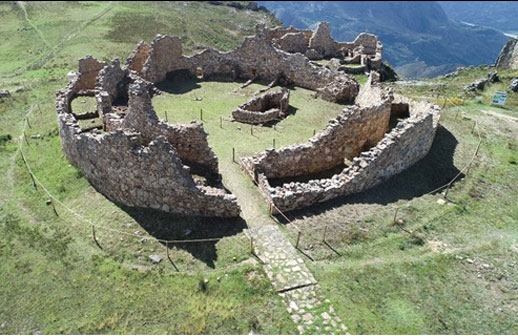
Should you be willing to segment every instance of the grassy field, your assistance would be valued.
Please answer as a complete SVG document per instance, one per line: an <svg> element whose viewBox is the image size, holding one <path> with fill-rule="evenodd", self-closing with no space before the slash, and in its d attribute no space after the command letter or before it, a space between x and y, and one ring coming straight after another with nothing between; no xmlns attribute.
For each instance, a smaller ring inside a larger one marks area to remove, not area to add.
<svg viewBox="0 0 518 336"><path fill-rule="evenodd" d="M106 60L119 56L123 61L139 40L150 41L156 33L181 35L187 53L195 52L200 44L228 50L237 46L244 36L252 33L255 22L276 23L269 15L202 3L130 3L108 2L26 3L0 2L0 36L4 42L0 51L0 89L10 89L13 97L0 100L0 252L0 333L249 333L295 333L297 329L254 258L250 258L243 220L230 221L186 218L119 207L98 194L63 155L57 129L54 100L56 91L66 85L65 75L76 68L77 59L87 54ZM368 192L289 214L295 224L303 230L301 249L316 261L305 259L336 310L353 333L518 333L518 216L517 202L518 123L508 118L518 116L518 94L511 94L505 109L488 105L493 91L505 89L515 72L500 72L502 82L474 95L464 93L463 86L488 74L488 68L467 69L455 77L392 85L394 90L417 99L430 99L446 106L431 154L411 169ZM152 101L160 117L180 122L200 119L200 108L211 145L218 156L225 183L232 191L250 196L238 201L258 224L267 213L266 206L256 187L230 159L233 146L241 156L271 147L275 138L277 147L304 141L340 112L341 106L313 99L309 91L297 88L291 92L291 116L271 127L255 127L251 135L250 126L226 121L232 110L264 86L259 83L237 91L241 83L190 82L185 94L174 93L174 87ZM479 139L470 132L474 121L479 122L483 145L468 174L452 186L445 205L436 201L444 195L423 195L444 184L469 162ZM45 204L49 198L41 187L34 188L18 149L24 117L30 112L23 152L36 177L66 206L81 215L77 217L58 204L56 210ZM173 239L215 237L222 239L210 244L177 244L168 248L174 266L167 260L164 246L153 241L152 236ZM101 250L92 239L91 222L132 235L101 230L95 231ZM408 204L399 211L402 228L391 224L394 206ZM73 101L75 111L89 111L92 102ZM152 264L148 257L157 253L165 259L159 264ZM293 225L282 226L294 237ZM321 242L325 227L328 245Z"/></svg>
<svg viewBox="0 0 518 336"><path fill-rule="evenodd" d="M518 330L518 217L517 200L518 120L510 120L508 116L518 117L517 94L511 92L505 108L490 106L490 98L495 91L505 90L510 80L517 72L499 72L503 82L491 85L475 95L463 93L462 87L487 75L488 68L467 69L452 79L435 79L412 84L393 85L396 91L418 99L430 99L446 106L442 113L440 126L430 154L426 158L400 175L365 193L329 202L321 206L290 214L294 224L303 231L301 248L315 260L310 266L334 306L344 317L352 333L451 334L487 333L516 334ZM445 198L443 193L425 194L447 183L469 163L478 143L477 132L471 133L474 121L478 123L482 138L481 148L468 174L453 184L443 205L437 201ZM392 225L395 207L399 205L398 219L402 220L402 225ZM290 224L288 228L295 236L296 228ZM433 92L441 92L439 99ZM326 230L326 244L322 241Z"/></svg>
<svg viewBox="0 0 518 336"><path fill-rule="evenodd" d="M252 34L256 22L274 23L274 19L263 13L236 10L229 7L195 3L186 6L182 3L120 3L112 2L28 3L2 2L0 6L0 35L5 43L0 51L0 88L11 90L12 98L0 100L0 186L0 254L2 258L0 269L0 333L197 333L244 334L251 330L262 333L292 333L296 330L282 303L271 287L261 268L249 254L248 242L242 231L244 223L182 218L159 213L120 208L97 193L82 176L63 156L57 130L54 100L56 91L66 85L65 73L77 67L77 59L89 54L104 60L116 57L125 58L140 40L150 41L157 33L181 35L187 52L194 52L197 45L209 45L225 50L238 46L243 36ZM27 142L23 148L25 156L35 175L65 206L77 212L80 218L56 204L58 217L46 203L48 197L41 187L34 188L18 150L23 120L30 110ZM214 243L198 244L177 244L169 247L174 266L167 261L164 246L154 242L151 235L176 239L206 237L214 233L214 226L222 239ZM97 230L96 235L102 250L94 243L90 222L133 235ZM90 109L91 102L76 100L73 107L77 111ZM158 265L152 264L148 257L157 253L165 259Z"/></svg>

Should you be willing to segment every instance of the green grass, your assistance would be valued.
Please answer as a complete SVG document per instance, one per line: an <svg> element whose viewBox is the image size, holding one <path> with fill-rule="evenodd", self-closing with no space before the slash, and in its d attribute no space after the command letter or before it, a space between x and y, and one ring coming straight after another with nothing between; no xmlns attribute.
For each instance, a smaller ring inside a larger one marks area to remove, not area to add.
<svg viewBox="0 0 518 336"><path fill-rule="evenodd" d="M26 3L28 22L22 9L13 2L0 3L0 33L3 43L0 53L0 86L13 92L12 98L0 101L0 203L0 333L248 333L252 328L258 333L293 333L297 331L279 297L274 293L260 265L250 262L248 239L243 233L232 231L242 223L177 217L165 214L120 208L97 193L63 155L56 125L55 91L65 86L65 75L76 68L77 59L89 54L104 60L119 57L122 61L142 38L148 42L158 33L182 36L186 53L193 53L198 45L210 45L227 51L239 45L245 35L252 34L255 21L275 22L270 15L199 3L110 3L106 2ZM493 92L505 89L516 71L499 71L502 81L475 95L467 95L462 87L487 75L488 67L462 70L458 76L421 81L420 85L390 84L397 93L441 103L448 99L432 155L414 168L367 193L327 203L289 215L303 231L301 249L316 260L308 264L337 312L353 333L518 333L517 308L518 286L516 181L518 156L517 127L513 122L481 112L486 109L507 116L517 116L518 95L511 92L505 109L488 105ZM231 159L232 146L241 156L270 147L275 137L277 148L306 140L340 112L341 106L313 99L309 90L293 89L290 102L297 112L273 127L255 127L251 136L249 126L224 120L221 130L219 117L228 118L233 109L262 87L259 83L233 93L242 83L200 82L200 87L181 95L165 93L152 101L161 118L182 122L199 119L199 109L204 109L203 123L229 189L248 196L238 202L254 214L251 219L260 224L267 212L264 200L250 180ZM96 235L102 250L93 242L91 225L57 205L58 217L46 203L48 196L40 187L34 189L20 155L16 155L24 116L32 108L24 153L36 176L60 201L93 223L133 234L139 230L139 238L98 229ZM423 193L446 181L468 162L479 139L470 133L475 120L479 123L483 138L481 150L468 176L455 183L448 195L448 205L437 204L438 195L423 197ZM224 231L225 237L214 244L170 246L169 253L180 273L167 260L164 246L154 242L142 226L170 238L185 238L186 228L196 238ZM406 230L417 232L417 238L392 225L393 205L410 204L398 212ZM83 103L78 99L73 102L74 111L87 112L94 106L90 99ZM149 254L159 254L165 259L156 266L149 261ZM328 243L339 255L320 242L326 225ZM204 278L209 280L207 292L197 289ZM289 224L286 228L294 237L295 229Z"/></svg>
<svg viewBox="0 0 518 336"><path fill-rule="evenodd" d="M448 107L442 112L441 124L446 131L438 131L430 156L400 175L367 192L309 210L291 214L296 224L303 232L301 243L304 252L312 256L316 262L309 265L333 305L344 318L352 333L441 334L491 333L514 334L518 331L518 319L516 314L518 287L517 265L518 229L518 211L515 200L518 196L515 186L518 173L516 166L518 155L515 139L518 123L488 115L481 111L488 110L505 115L516 115L518 107L512 98L505 109L490 106L489 98L495 90L500 90L508 84L508 77L501 83L492 85L475 97L456 90L456 85L463 85L488 70L472 69L474 73L462 73L461 78L453 78L452 90L448 92L448 84L444 84L448 97L462 100L465 105ZM420 195L445 183L469 162L478 142L478 137L470 133L474 120L478 121L482 135L482 146L467 176L455 183L449 192L447 204L442 205L436 202L445 195ZM436 88L443 79L429 80L426 90L421 86L395 86L400 93L428 99L430 88ZM392 224L395 204L401 206L397 217L404 221L404 229L415 234L411 235ZM321 242L327 225L327 245ZM288 224L288 229L295 235L296 229Z"/></svg>
<svg viewBox="0 0 518 336"><path fill-rule="evenodd" d="M0 161L2 193L0 197L0 254L2 258L0 300L0 333L201 333L244 334L252 330L262 333L293 333L295 329L280 298L271 290L271 286L260 266L250 262L248 241L243 233L233 233L235 223L210 222L200 219L189 219L153 212L143 212L120 208L96 192L77 169L71 166L63 155L57 131L55 104L55 91L66 86L65 77L69 70L76 70L77 59L89 54L104 60L119 56L123 61L140 39L150 42L156 34L179 34L184 40L187 52L192 52L195 45L204 44L227 50L240 44L243 36L252 34L255 21L264 20L273 24L275 19L263 13L242 11L205 4L157 3L152 4L93 2L61 3L26 3L28 22L22 9L14 3L0 3L0 35L4 41L0 56L0 86L13 92L12 98L0 102ZM102 250L93 242L91 225L57 204L58 217L45 203L49 198L39 185L36 190L17 150L24 117L32 106L26 137L30 143L24 145L25 156L37 178L64 204L95 224L133 234L139 230L139 237L97 229L96 234ZM169 246L169 253L180 273L167 260L164 246L154 242L141 225L153 228L174 227L165 233L171 240L213 235L215 226L229 235L214 244L184 245ZM74 100L73 109L80 113L89 111L96 105L90 98ZM161 254L164 260L155 266L148 259L149 254ZM198 291L198 284L205 278L209 280L208 291ZM202 39L209 24L215 28L214 35ZM193 232L186 238L185 229Z"/></svg>

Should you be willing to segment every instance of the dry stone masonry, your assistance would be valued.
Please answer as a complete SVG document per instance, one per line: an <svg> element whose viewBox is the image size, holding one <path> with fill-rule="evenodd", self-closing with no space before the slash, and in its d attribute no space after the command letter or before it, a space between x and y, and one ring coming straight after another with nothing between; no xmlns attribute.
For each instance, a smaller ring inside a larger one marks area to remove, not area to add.
<svg viewBox="0 0 518 336"><path fill-rule="evenodd" d="M322 21L314 32L309 30L301 30L291 27L287 28L277 27L267 31L268 37L272 42L275 47L289 53L300 53L312 60L335 59L340 65L339 70L349 73L361 73L381 70L382 62L383 45L374 34L360 33L353 42L337 42L332 38L329 23Z"/></svg>
<svg viewBox="0 0 518 336"><path fill-rule="evenodd" d="M355 105L346 107L341 115L330 121L326 128L311 138L307 144L302 144L276 149L269 149L252 157L241 158L242 166L259 186L273 213L288 211L305 207L334 198L364 191L399 173L424 157L430 149L434 138L439 119L439 111L437 107L428 103L418 103L399 96L395 97L391 91L382 89L377 83L374 73L358 95ZM308 176L332 170L343 165L346 167L326 178L316 178L303 182L297 181L285 182L277 186L272 186L269 181L279 178L295 180L299 177ZM390 119L405 118L390 130Z"/></svg>
<svg viewBox="0 0 518 336"><path fill-rule="evenodd" d="M94 187L112 200L126 206L149 207L185 215L233 217L241 213L236 198L224 189L218 169L218 160L207 141L207 135L200 123L172 125L158 119L151 103L152 96L161 93L154 85L168 78L182 79L177 74L207 80L258 80L306 88L314 91L317 98L339 103L348 103L342 114L330 121L327 127L304 144L266 151L242 160L242 166L258 184L268 202L283 211L295 209L340 196L362 191L407 168L425 155L430 148L437 126L439 112L435 106L407 100L379 87L379 73L371 71L370 82L361 89L356 81L340 69L343 63L359 62L374 71L381 62L382 46L375 35L361 34L352 42L336 42L331 38L329 25L323 22L314 32L289 28L268 28L258 24L255 36L246 38L238 49L225 53L209 48L192 56L184 56L180 38L159 35L149 44L141 41L123 65L116 59L109 63L99 61L90 56L80 60L78 72L69 74L69 85L57 94L58 121L63 148L68 159L81 170ZM246 123L263 124L283 117L288 109L289 90L283 89L265 93L232 111L233 119ZM76 96L95 96L98 110L78 116L71 109L71 102ZM339 58L334 66L321 67L309 59ZM86 128L80 126L81 119L99 119L102 126ZM324 178L304 179L315 174L325 175L330 171L336 172ZM392 128L392 121L402 115L405 119ZM270 184L275 179L294 179L290 182Z"/></svg>
<svg viewBox="0 0 518 336"><path fill-rule="evenodd" d="M238 107L237 109L232 112L232 116L233 120L245 123L254 124L263 124L272 121L284 118L289 106L289 90L283 87L281 90L275 91L270 91L263 94Z"/></svg>
<svg viewBox="0 0 518 336"><path fill-rule="evenodd" d="M275 47L270 38L270 30L259 24L256 29L256 35L245 39L242 46L233 51L225 53L209 48L191 57L183 55L181 40L177 37L159 35L149 44L141 41L122 66L117 58L109 64L88 56L80 60L78 71L69 73L69 86L57 93L58 124L64 152L70 162L82 170L85 176L96 189L115 202L128 206L153 208L185 215L232 217L239 216L240 210L235 197L224 189L218 169L218 161L207 141L207 135L201 124L194 122L184 125L171 125L158 119L151 103L152 96L161 92L153 85L178 72L200 78L233 81L237 79L262 80L300 86L313 90L323 99L336 102L353 102L359 91L359 84L346 74L316 66L304 55L290 53ZM233 117L245 122L262 123L283 117L288 107L289 90L284 89L279 92L268 92L240 107ZM74 114L70 104L77 96L94 96L97 102L97 110L81 115ZM80 126L81 119L98 119L101 125L87 128ZM319 43L319 36L312 40L315 45L323 46L325 42Z"/></svg>

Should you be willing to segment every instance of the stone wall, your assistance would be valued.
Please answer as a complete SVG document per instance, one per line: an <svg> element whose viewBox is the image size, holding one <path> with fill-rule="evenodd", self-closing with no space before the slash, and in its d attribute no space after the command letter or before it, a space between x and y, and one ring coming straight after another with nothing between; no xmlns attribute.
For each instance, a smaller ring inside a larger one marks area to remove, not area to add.
<svg viewBox="0 0 518 336"><path fill-rule="evenodd" d="M362 153L353 159L353 164L331 178L310 181L306 183L292 182L281 187L271 188L264 178L260 179L263 194L268 194L267 199L283 212L305 207L313 204L367 190L408 168L421 159L429 152L435 135L434 116L438 111L431 107L424 107L429 109L428 113L419 114L400 123L375 146L370 150ZM277 212L273 207L273 213Z"/></svg>
<svg viewBox="0 0 518 336"><path fill-rule="evenodd" d="M205 78L227 77L230 81L237 78L273 81L282 78L288 79L294 85L313 90L319 90L328 94L321 94L323 99L341 103L354 101L359 89L359 84L353 78L341 73L325 68L314 66L303 54L291 54L280 50L274 47L268 37L270 32L264 26L258 25L255 36L246 38L241 46L234 51L223 53L210 48L189 58L182 54L181 41L177 38L159 35L153 40L149 56L145 63L142 72L143 77L154 84L165 79L168 73L180 70L188 70L193 77L200 68Z"/></svg>
<svg viewBox="0 0 518 336"><path fill-rule="evenodd" d="M138 130L146 141L150 141L158 136L163 136L175 149L177 154L184 163L209 170L209 174L214 175L218 175L218 161L215 154L208 145L207 134L204 130L202 124L195 122L188 124L181 124L171 125L166 122L160 121L154 110L151 101L149 84L142 80L138 79L130 87L129 94L128 114L124 117L122 125L124 129L131 129Z"/></svg>
<svg viewBox="0 0 518 336"><path fill-rule="evenodd" d="M255 124L263 124L274 120L283 118L289 106L289 90L284 88L278 91L270 91L263 94L238 107L237 109L232 112L232 116L233 120L246 123Z"/></svg>
<svg viewBox="0 0 518 336"><path fill-rule="evenodd" d="M136 72L140 75L142 75L142 71L145 63L149 56L151 51L151 47L143 41L141 41L127 59L125 65L125 67Z"/></svg>
<svg viewBox="0 0 518 336"><path fill-rule="evenodd" d="M90 55L86 56L86 57L79 60L78 73L77 80L74 81L73 91L77 93L94 89L96 84L96 79L99 71L108 64L104 62L101 62L94 58Z"/></svg>
<svg viewBox="0 0 518 336"><path fill-rule="evenodd" d="M344 159L351 159L356 156L362 151L371 147L381 140L389 126L391 101L392 97L390 93L377 87L373 88L366 86L360 94L362 103L367 102L364 106L355 105L346 107L340 115L330 121L326 128L309 139L309 143L296 145L277 149L269 149L251 158L244 158L243 163L248 170L264 174L267 178L278 178L302 176L322 172L343 164Z"/></svg>
<svg viewBox="0 0 518 336"><path fill-rule="evenodd" d="M235 196L226 192L216 180L213 184L196 184L190 173L201 166L208 171L208 175L217 175L217 159L207 143L207 135L200 124L172 125L159 121L151 106L150 83L133 74L127 75L127 71L119 68L118 60L100 70L97 77L97 86L91 81L85 81L86 76L81 74L64 90L58 91L56 100L58 124L63 150L68 160L82 171L84 175L95 188L109 199L124 206L151 208L183 215L201 216L234 217L239 216L240 210ZM128 86L129 103L127 116L110 112L106 114L106 131L82 132L70 108L70 103L81 92L75 92L76 88L91 90L95 86L96 91L104 92L109 102L110 98L124 93L116 91ZM122 85L128 78L132 83ZM88 64L97 64L90 59ZM93 70L86 74L93 75Z"/></svg>
<svg viewBox="0 0 518 336"><path fill-rule="evenodd" d="M366 33L361 33L351 42L337 42L332 38L329 23L325 22L321 22L315 31L301 30L292 27L286 28L275 27L267 30L267 38L270 39L275 47L284 51L291 53L301 53L310 59L315 60L319 60L325 58L338 58L349 64L360 64L365 66L364 71L369 71L374 70L379 71L381 67L383 48L382 44L375 35ZM359 71L355 67L352 71Z"/></svg>
<svg viewBox="0 0 518 336"><path fill-rule="evenodd" d="M324 131L310 139L310 144L297 145L279 149L270 149L251 158L242 158L241 163L246 172L255 180L268 203L273 204L272 212L288 211L305 207L334 198L364 191L403 171L424 157L430 150L438 124L440 111L438 107L425 102L419 103L400 96L394 96L379 86L372 84L372 77L357 97L357 105L345 110L343 114L331 121ZM330 178L314 179L307 182L297 182L285 183L281 186L271 187L269 179L274 178L306 175L331 168L344 162L344 158L351 160L352 164ZM391 113L403 115L410 110L410 116L397 124L389 133L385 134Z"/></svg>

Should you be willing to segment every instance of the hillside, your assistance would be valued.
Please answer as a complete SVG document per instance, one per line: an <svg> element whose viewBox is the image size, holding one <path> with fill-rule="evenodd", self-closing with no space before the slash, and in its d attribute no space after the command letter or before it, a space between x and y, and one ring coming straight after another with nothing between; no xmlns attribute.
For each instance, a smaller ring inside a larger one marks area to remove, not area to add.
<svg viewBox="0 0 518 336"><path fill-rule="evenodd" d="M373 33L379 36L384 45L384 58L395 67L400 75L408 77L430 77L446 73L460 65L492 64L507 38L502 34L494 30L475 26L470 26L451 20L437 2L400 2L396 1L382 2L346 2L342 1L302 2L289 1L283 2L258 2L274 12L285 25L292 25L299 28L314 27L318 21L327 21L331 23L332 34L337 40L350 41L359 33L364 31Z"/></svg>
<svg viewBox="0 0 518 336"><path fill-rule="evenodd" d="M155 2L135 3L111 2L1 2L0 7L0 36L3 42L0 52L0 90L9 90L12 96L0 99L0 240L0 283L0 334L118 333L123 334L246 334L250 331L273 334L291 334L296 330L277 295L270 290L270 283L254 260L249 258L248 244L242 232L209 244L169 247L172 264L166 259L156 265L149 261L148 255L163 253L164 247L154 242L144 228L154 223L160 227L188 228L196 234L216 225L221 233L236 225L232 222L210 222L166 216L162 214L125 211L97 193L74 167L64 158L57 127L55 101L56 91L66 86L66 73L77 68L77 60L88 53L105 61L117 56L124 61L139 40L150 41L158 33L181 36L188 51L194 51L197 45L207 45L226 50L239 46L244 36L253 34L255 23L279 24L267 13L199 3ZM20 145L35 175L61 203L46 205L49 197L40 186L34 187L20 154ZM92 240L92 227L87 221L123 232L130 232L141 238L99 230L95 234L101 248ZM29 144L18 141L25 127ZM89 102L85 100L79 107L85 109ZM68 212L65 207L76 210L78 215ZM27 114L30 125L23 126Z"/></svg>
<svg viewBox="0 0 518 336"><path fill-rule="evenodd" d="M305 141L337 115L344 106L314 98L314 91L296 87L291 90L290 115L272 127L246 126L221 119L269 83L255 82L243 89L244 83L195 80L174 82L152 101L160 119L183 123L195 120L203 122L211 148L218 154L219 166L230 178L223 182L239 199L248 216L236 219L182 217L158 211L130 208L115 204L94 189L81 172L64 157L56 119L56 91L65 87L69 70L77 70L77 60L89 54L106 61L118 56L123 61L141 39L149 43L157 33L181 36L186 51L192 54L206 45L228 50L240 45L246 35L252 34L256 23L280 24L270 13L202 2L0 2L0 60L0 91L8 89L11 95L0 97L0 293L0 334L295 334L300 330L290 315L291 309L274 289L260 261L250 253L253 242L246 233L248 223L276 222L275 227L287 237L288 245L298 246L297 256L315 278L326 301L313 307L314 317L327 315L331 308L352 334L518 334L518 190L515 185L518 178L518 93L510 93L505 108L491 105L492 94L506 89L512 78L518 77L518 70L498 70L502 82L487 85L484 90L467 94L463 87L495 70L487 67L467 68L448 77L387 83L394 91L413 99L430 101L442 107L440 122L430 153L409 169L365 192L325 202L288 214L289 220L271 217L261 194L232 156L235 147L238 155L277 146L282 147ZM94 97L80 97L72 102L74 112L85 113L96 107ZM445 19L439 15L423 26L409 16L405 25L419 30ZM163 244L153 239L158 236L185 241ZM315 334L332 333L323 322ZM161 262L151 261L151 256L162 256ZM201 238L211 241L184 242Z"/></svg>
<svg viewBox="0 0 518 336"><path fill-rule="evenodd" d="M501 31L505 33L518 34L518 23L516 19L518 15L518 4L514 1L439 1L439 3L449 17L455 20L486 27L490 27Z"/></svg>

